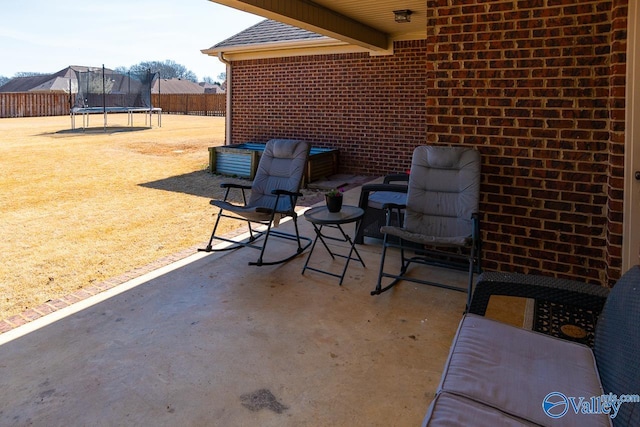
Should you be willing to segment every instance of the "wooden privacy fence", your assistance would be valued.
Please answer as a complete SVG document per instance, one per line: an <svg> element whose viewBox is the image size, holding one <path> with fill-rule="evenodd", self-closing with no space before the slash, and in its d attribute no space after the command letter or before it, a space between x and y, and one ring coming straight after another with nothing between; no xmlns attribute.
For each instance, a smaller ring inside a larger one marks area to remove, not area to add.
<svg viewBox="0 0 640 427"><path fill-rule="evenodd" d="M32 117L51 116L68 115L70 107L70 99L69 94L63 93L34 93L27 92L23 93L0 93L0 118L23 117Z"/></svg>
<svg viewBox="0 0 640 427"><path fill-rule="evenodd" d="M56 116L66 115L70 114L70 95L65 93L39 93L25 92L23 93L0 93L0 118ZM161 107L164 113L209 116L224 116L226 111L226 94L152 94L153 107Z"/></svg>
<svg viewBox="0 0 640 427"><path fill-rule="evenodd" d="M195 115L212 116L224 116L226 109L226 94L152 94L152 102L153 106L162 108L163 113Z"/></svg>

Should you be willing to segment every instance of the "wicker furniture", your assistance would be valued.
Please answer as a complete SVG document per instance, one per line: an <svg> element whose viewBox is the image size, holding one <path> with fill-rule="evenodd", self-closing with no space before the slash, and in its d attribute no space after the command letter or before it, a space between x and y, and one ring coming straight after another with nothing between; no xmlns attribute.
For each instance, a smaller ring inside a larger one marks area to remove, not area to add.
<svg viewBox="0 0 640 427"><path fill-rule="evenodd" d="M640 425L640 405L637 394L640 389L640 372L637 355L640 343L640 265L626 272L611 291L595 285L530 275L487 273L479 276L469 313L464 316L454 339L437 394L428 411L422 426L457 425L491 426L500 425L626 426ZM558 301L598 311L594 348L505 324L483 317L491 295L510 295ZM622 394L637 401L621 403Z"/></svg>
<svg viewBox="0 0 640 427"><path fill-rule="evenodd" d="M362 186L359 203L359 207L363 209L365 213L359 225L355 241L358 244L364 244L364 237L369 237L379 239L383 238L380 228L386 224L386 210L384 206L390 203L401 205L406 204L407 185L409 180L409 174L392 174L384 177L383 184L367 184ZM403 219L394 218L392 223L399 224Z"/></svg>

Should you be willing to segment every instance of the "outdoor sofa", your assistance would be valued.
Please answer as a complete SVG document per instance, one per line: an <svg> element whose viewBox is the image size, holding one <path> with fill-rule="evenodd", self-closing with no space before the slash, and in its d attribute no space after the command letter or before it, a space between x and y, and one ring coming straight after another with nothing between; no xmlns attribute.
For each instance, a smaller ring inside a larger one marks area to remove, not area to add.
<svg viewBox="0 0 640 427"><path fill-rule="evenodd" d="M469 312L462 319L452 345L436 395L423 422L423 426L525 426L536 425L559 426L640 426L640 404L637 397L640 392L640 374L638 354L640 347L640 266L635 266L624 275L611 290L596 285L532 275L485 273L479 277ZM510 295L568 303L598 313L593 347L516 327L483 317L491 295Z"/></svg>

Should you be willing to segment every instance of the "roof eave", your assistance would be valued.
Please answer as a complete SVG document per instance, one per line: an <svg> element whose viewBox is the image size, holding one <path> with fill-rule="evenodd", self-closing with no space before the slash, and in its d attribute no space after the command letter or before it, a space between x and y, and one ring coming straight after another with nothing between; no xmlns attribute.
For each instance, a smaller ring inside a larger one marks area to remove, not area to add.
<svg viewBox="0 0 640 427"><path fill-rule="evenodd" d="M362 47L343 42L333 40L333 42L321 43L293 43L289 42L283 43L265 43L260 45L256 45L239 47L218 47L202 50L202 53L212 56L215 56L224 63L238 61L278 58L306 56L335 54L358 53L364 53L373 54L370 50Z"/></svg>
<svg viewBox="0 0 640 427"><path fill-rule="evenodd" d="M300 0L282 1L278 2L269 0L211 0L217 3L221 4L300 28L362 47L374 52L384 52L390 50L390 40L388 34L312 1Z"/></svg>
<svg viewBox="0 0 640 427"><path fill-rule="evenodd" d="M206 49L201 50L202 53L210 56L216 56L220 53L245 53L258 52L300 49L309 49L321 47L347 46L348 43L328 37L317 38L302 40L283 41L253 44L222 46L216 46Z"/></svg>

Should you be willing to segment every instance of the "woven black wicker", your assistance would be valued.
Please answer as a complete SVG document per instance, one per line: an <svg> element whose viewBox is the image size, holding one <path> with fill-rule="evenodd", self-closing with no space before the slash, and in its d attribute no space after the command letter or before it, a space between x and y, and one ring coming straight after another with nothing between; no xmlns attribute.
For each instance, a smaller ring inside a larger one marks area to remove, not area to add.
<svg viewBox="0 0 640 427"><path fill-rule="evenodd" d="M637 353L640 348L640 266L634 266L610 289L596 285L544 276L487 272L480 276L469 310L459 329L446 366L438 395L464 397L475 404L488 406L481 412L463 412L458 404L449 410L435 400L430 409L423 425L435 425L446 417L457 416L458 425L492 425L505 424L515 416L537 425L606 425L609 417L614 427L640 426L640 372ZM484 315L492 295L518 296L555 304L567 305L591 312L596 320L594 346L592 350L575 344L545 337L540 334L508 326L489 320L480 321L476 315ZM557 395L565 391L550 384L556 380L554 376L563 377L567 387L591 376L600 387L589 388L584 385L575 390L586 390L581 398L600 404L591 412L578 413L582 406L574 407L576 417L586 414L582 419L568 418L549 420L538 417L539 412L521 411L522 405L512 405L520 398L532 399L531 390L554 390ZM517 374L521 374L517 382L506 380ZM483 337L487 337L487 347L482 349ZM524 344L533 341L538 344L533 348ZM607 415L604 423L595 416ZM582 362L578 362L580 353L586 355ZM503 364L511 367L500 373ZM498 417L499 421L492 420L488 415ZM479 389L487 392L474 395Z"/></svg>
<svg viewBox="0 0 640 427"><path fill-rule="evenodd" d="M364 237L369 237L381 239L383 238L380 228L386 224L386 210L381 206L370 206L369 201L370 196L377 192L396 193L404 195L408 192L407 183L409 178L409 174L392 174L384 177L383 184L369 184L362 186L359 205L365 212L365 214L358 227L358 232L354 241L358 244L364 243ZM402 221L396 218L392 223L398 224ZM397 182L405 184L393 184Z"/></svg>
<svg viewBox="0 0 640 427"><path fill-rule="evenodd" d="M539 301L545 301L577 307L587 310L591 310L598 315L601 311L609 293L609 289L596 285L575 281L544 276L509 273L489 272L481 274L478 278L469 312L481 315L485 314L491 295L497 295L512 296L530 298Z"/></svg>
<svg viewBox="0 0 640 427"><path fill-rule="evenodd" d="M637 397L640 392L640 370L638 364L638 352L640 348L640 266L635 266L625 274L615 285L602 311L596 328L594 352L601 380L605 393L624 394L633 394ZM636 402L623 404L613 421L615 426L640 426L640 402Z"/></svg>
<svg viewBox="0 0 640 427"><path fill-rule="evenodd" d="M638 366L637 352L640 348L640 266L635 266L622 277L611 290L597 285L543 276L489 272L479 276L469 312L481 315L485 314L489 300L492 295L502 295L522 297L568 305L586 310L592 310L596 317L594 351L599 373L605 393L623 394L636 393L640 388L640 370ZM621 405L618 415L614 420L614 425L640 425L640 402Z"/></svg>

